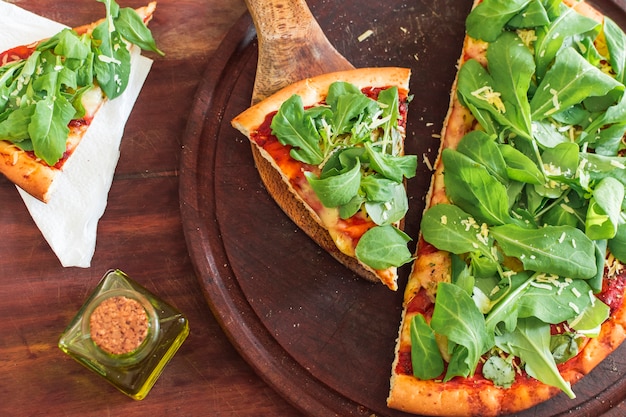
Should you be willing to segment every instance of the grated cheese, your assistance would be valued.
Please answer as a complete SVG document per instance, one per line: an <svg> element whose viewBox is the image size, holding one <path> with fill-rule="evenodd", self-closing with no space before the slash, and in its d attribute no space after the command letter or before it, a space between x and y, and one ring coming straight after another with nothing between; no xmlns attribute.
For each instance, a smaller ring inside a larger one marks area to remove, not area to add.
<svg viewBox="0 0 626 417"><path fill-rule="evenodd" d="M357 38L359 42L362 42L369 37L375 33L370 29L368 29L360 35Z"/></svg>
<svg viewBox="0 0 626 417"><path fill-rule="evenodd" d="M427 154L425 152L423 155L423 161L424 163L427 167L429 171L432 171L433 169L433 167L431 163L428 158Z"/></svg>
<svg viewBox="0 0 626 417"><path fill-rule="evenodd" d="M501 99L501 95L499 92L495 92L490 86L484 86L472 92L471 95L494 106L499 113L505 113L506 109Z"/></svg>

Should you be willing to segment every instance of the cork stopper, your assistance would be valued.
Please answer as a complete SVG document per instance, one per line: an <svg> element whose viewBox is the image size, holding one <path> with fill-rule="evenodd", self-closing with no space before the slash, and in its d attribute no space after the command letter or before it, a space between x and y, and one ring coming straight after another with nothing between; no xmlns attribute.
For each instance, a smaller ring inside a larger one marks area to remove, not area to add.
<svg viewBox="0 0 626 417"><path fill-rule="evenodd" d="M94 309L89 319L91 338L96 345L108 353L116 355L128 354L134 351L141 345L148 335L149 318L142 304L136 300L125 296L114 296L104 300Z"/></svg>

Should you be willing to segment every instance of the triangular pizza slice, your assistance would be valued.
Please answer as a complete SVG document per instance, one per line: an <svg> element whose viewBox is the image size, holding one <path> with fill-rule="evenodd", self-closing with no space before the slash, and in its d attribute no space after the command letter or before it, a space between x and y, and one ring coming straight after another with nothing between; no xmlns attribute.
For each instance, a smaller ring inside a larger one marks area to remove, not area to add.
<svg viewBox="0 0 626 417"><path fill-rule="evenodd" d="M412 255L407 248L409 237L400 229L409 206L404 184L405 180L415 175L417 160L415 156L404 154L404 147L410 71L404 68L364 68L326 74L296 82L248 109L233 119L232 124L250 139L252 146L263 156L257 167L263 178L280 191L271 194L289 216L312 238L342 263L368 280L380 281L393 290L397 289L397 268L411 260Z"/></svg>
<svg viewBox="0 0 626 417"><path fill-rule="evenodd" d="M55 179L62 171L65 164L81 141L95 115L105 101L116 98L125 91L130 71L130 48L138 47L160 53L146 24L150 21L156 8L156 1L136 10L129 8L121 8L113 1L105 2L106 17L96 22L73 29L65 29L54 36L29 45L15 47L0 53L0 172L22 189L43 202L47 202L54 190Z"/></svg>

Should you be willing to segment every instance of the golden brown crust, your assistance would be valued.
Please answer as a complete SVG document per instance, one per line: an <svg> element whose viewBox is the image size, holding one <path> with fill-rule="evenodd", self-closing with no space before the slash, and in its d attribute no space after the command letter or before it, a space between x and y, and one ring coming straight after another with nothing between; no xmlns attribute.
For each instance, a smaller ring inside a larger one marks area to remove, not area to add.
<svg viewBox="0 0 626 417"><path fill-rule="evenodd" d="M277 111L286 100L295 94L300 96L305 107L311 105L319 103L325 99L330 84L338 80L349 82L359 88L378 86L390 86L394 85L407 90L410 70L406 68L386 67L379 68L366 68L328 73L291 84L243 112L232 120L232 125L248 137L254 129L262 124L269 113Z"/></svg>
<svg viewBox="0 0 626 417"><path fill-rule="evenodd" d="M0 172L12 182L34 197L44 202L48 202L53 190L54 181L61 169L50 166L14 145L9 141L0 140ZM81 124L77 126L70 126L70 131L66 144L66 153L70 156L81 141L87 129L87 125ZM96 95L100 95L100 100L89 104L86 108L88 119L92 119L105 100L98 86L91 91ZM156 2L152 2L147 5L135 10L146 23L151 19L156 7ZM78 33L84 33L91 32L103 19L73 29Z"/></svg>
<svg viewBox="0 0 626 417"><path fill-rule="evenodd" d="M442 251L422 251L426 244L421 238L418 244L418 256L415 262L404 293L404 307L392 370L389 396L387 401L388 407L418 414L445 416L495 416L517 412L530 408L555 396L560 390L531 378L518 380L509 389L501 389L484 380L473 384L453 382L422 381L410 375L398 374L396 371L401 351L410 348L410 320L416 313L406 314L406 307L421 288L425 288L433 301L437 283L449 280L449 253ZM589 340L579 354L560 368L563 378L572 384L586 375L618 347L626 338L626 303L623 303L603 325L599 336ZM444 123L440 149L425 207L448 202L443 184L443 165L441 161L441 150L445 148L455 148L462 137L472 129L475 121L472 115L456 98L456 79L451 90L450 107ZM459 67L468 59L475 59L484 64L486 60L486 44L465 36ZM601 22L603 18L602 14L588 4L571 0L563 0L564 4L575 8L578 12ZM481 1L476 0L474 7Z"/></svg>
<svg viewBox="0 0 626 417"><path fill-rule="evenodd" d="M380 281L393 290L397 290L397 267L384 270L375 270L359 262L355 257L341 251L325 227L316 212L303 201L270 155L252 142L252 151L257 169L269 193L291 220L320 246L346 267L364 279L374 282ZM410 74L410 69L390 67L391 68L365 68L324 74L316 77L303 80L290 85L245 111L232 120L232 125L249 138L264 121L267 115L278 110L285 101L294 94L300 95L305 106L317 104L325 99L330 84L338 80L349 82L359 88L396 86L407 91Z"/></svg>

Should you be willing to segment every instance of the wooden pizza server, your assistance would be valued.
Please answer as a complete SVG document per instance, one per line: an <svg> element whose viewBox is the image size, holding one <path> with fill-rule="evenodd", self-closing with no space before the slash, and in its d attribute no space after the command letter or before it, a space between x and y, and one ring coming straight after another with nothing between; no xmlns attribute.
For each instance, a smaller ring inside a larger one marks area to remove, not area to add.
<svg viewBox="0 0 626 417"><path fill-rule="evenodd" d="M354 69L354 66L333 47L310 11L305 0L246 0L246 4L251 15L257 32L258 46L258 59L256 76L252 96L252 105L260 101L286 86L303 79L327 73ZM372 273L366 270L355 259L340 252L328 232L317 223L299 200L295 199L278 173L261 155L257 148L252 144L252 152L260 176L267 190L288 217L320 246L340 262L361 277L374 282L378 280Z"/></svg>

